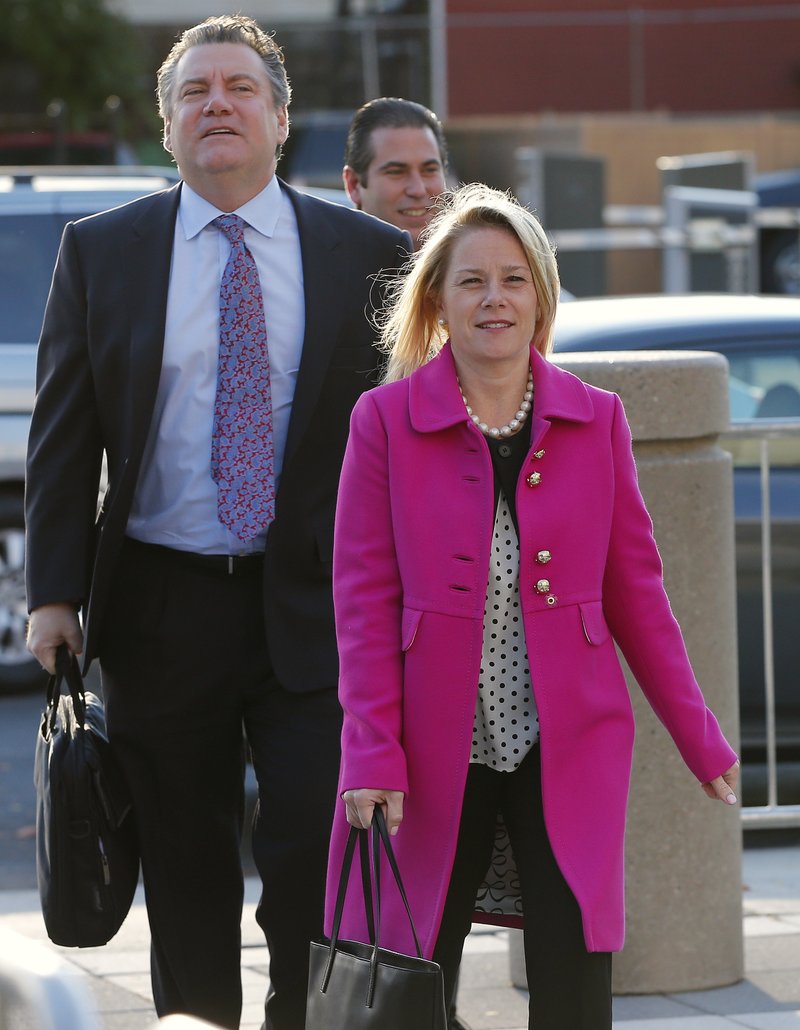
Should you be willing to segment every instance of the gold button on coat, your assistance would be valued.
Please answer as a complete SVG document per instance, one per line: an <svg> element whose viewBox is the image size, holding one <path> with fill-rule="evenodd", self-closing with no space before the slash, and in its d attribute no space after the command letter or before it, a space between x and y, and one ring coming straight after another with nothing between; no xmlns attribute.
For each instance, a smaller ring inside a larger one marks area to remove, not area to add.
<svg viewBox="0 0 800 1030"><path fill-rule="evenodd" d="M550 550L540 550L537 554L536 561L541 564L547 564L551 560L552 556Z"/></svg>
<svg viewBox="0 0 800 1030"><path fill-rule="evenodd" d="M545 594L550 592L551 585L549 579L542 579L536 582L536 591L541 594Z"/></svg>
<svg viewBox="0 0 800 1030"><path fill-rule="evenodd" d="M533 455L534 458L539 459L543 458L545 454L545 450L544 449L540 449L540 450L535 451Z"/></svg>
<svg viewBox="0 0 800 1030"><path fill-rule="evenodd" d="M542 477L541 472L535 471L528 476L526 480L529 487L534 487L540 484Z"/></svg>

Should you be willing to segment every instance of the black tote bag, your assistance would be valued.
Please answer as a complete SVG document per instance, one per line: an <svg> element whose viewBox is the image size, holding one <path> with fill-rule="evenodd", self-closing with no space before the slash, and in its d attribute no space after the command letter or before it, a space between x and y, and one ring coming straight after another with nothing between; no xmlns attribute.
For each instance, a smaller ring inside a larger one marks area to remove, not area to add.
<svg viewBox="0 0 800 1030"><path fill-rule="evenodd" d="M40 721L35 753L37 879L47 936L56 944L69 947L91 947L106 944L120 928L130 908L138 881L139 857L130 797L107 740L103 704L95 694L85 690L77 661L62 644L57 653L57 674L49 679L46 707Z"/></svg>
<svg viewBox="0 0 800 1030"><path fill-rule="evenodd" d="M381 809L375 806L372 828L372 884L369 883L369 865L366 857L367 833L351 827L343 860L334 915L331 941L311 942L306 1030L447 1030L442 970L439 965L423 958L408 902ZM385 851L410 922L417 953L414 957L380 948L380 852L382 845ZM338 939L350 871L356 844L360 837L362 854L362 885L370 944ZM374 889L375 900L374 923L371 896Z"/></svg>

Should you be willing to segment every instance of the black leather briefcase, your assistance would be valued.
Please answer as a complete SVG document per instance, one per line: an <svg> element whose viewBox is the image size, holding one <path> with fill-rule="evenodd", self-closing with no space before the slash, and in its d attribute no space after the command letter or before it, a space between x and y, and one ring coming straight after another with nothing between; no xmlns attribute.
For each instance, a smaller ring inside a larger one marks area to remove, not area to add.
<svg viewBox="0 0 800 1030"><path fill-rule="evenodd" d="M46 706L40 721L35 753L34 781L37 795L36 845L38 886L46 930L53 943L70 947L91 947L106 944L120 928L130 908L138 882L139 858L130 797L107 739L103 706L97 695L85 690L77 661L63 646L57 654L57 674L49 679ZM69 692L61 692L65 683Z"/></svg>

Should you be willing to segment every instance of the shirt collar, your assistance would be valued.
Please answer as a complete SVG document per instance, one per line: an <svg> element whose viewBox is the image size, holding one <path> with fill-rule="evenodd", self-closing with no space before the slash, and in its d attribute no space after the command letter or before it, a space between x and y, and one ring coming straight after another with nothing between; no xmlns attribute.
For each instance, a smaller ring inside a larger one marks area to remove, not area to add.
<svg viewBox="0 0 800 1030"><path fill-rule="evenodd" d="M281 208L281 190L277 177L273 176L262 191L235 211L251 227L266 237L273 237ZM218 216L224 213L202 197L183 181L178 213L178 220L187 241L195 237Z"/></svg>

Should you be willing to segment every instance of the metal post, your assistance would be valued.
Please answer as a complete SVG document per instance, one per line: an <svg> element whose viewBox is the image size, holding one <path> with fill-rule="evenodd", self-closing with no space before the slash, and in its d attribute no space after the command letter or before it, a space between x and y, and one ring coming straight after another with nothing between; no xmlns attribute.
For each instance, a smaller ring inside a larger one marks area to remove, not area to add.
<svg viewBox="0 0 800 1030"><path fill-rule="evenodd" d="M767 763L767 804L769 808L777 807L777 760L775 710L775 694L773 640L771 525L769 438L763 437L760 442L760 471L762 519L761 532L762 554L762 582L766 729Z"/></svg>
<svg viewBox="0 0 800 1030"><path fill-rule="evenodd" d="M443 123L449 117L448 76L447 13L447 0L430 0L429 9L429 19L431 98L431 106Z"/></svg>
<svg viewBox="0 0 800 1030"><path fill-rule="evenodd" d="M689 213L689 205L680 193L681 187L666 187L663 198L665 218L663 237L662 276L662 287L665 294L687 293L690 289L690 258L685 236Z"/></svg>
<svg viewBox="0 0 800 1030"><path fill-rule="evenodd" d="M362 31L362 70L364 95L367 100L381 96L379 61L376 24L374 19L368 19L364 24Z"/></svg>
<svg viewBox="0 0 800 1030"><path fill-rule="evenodd" d="M52 124L53 130L53 149L52 153L54 164L67 164L66 130L67 112L66 102L59 98L53 98L47 106L46 113Z"/></svg>
<svg viewBox="0 0 800 1030"><path fill-rule="evenodd" d="M646 108L646 64L644 34L645 12L640 8L633 8L628 11L629 31L629 64L630 86L630 107L633 112L643 112Z"/></svg>

